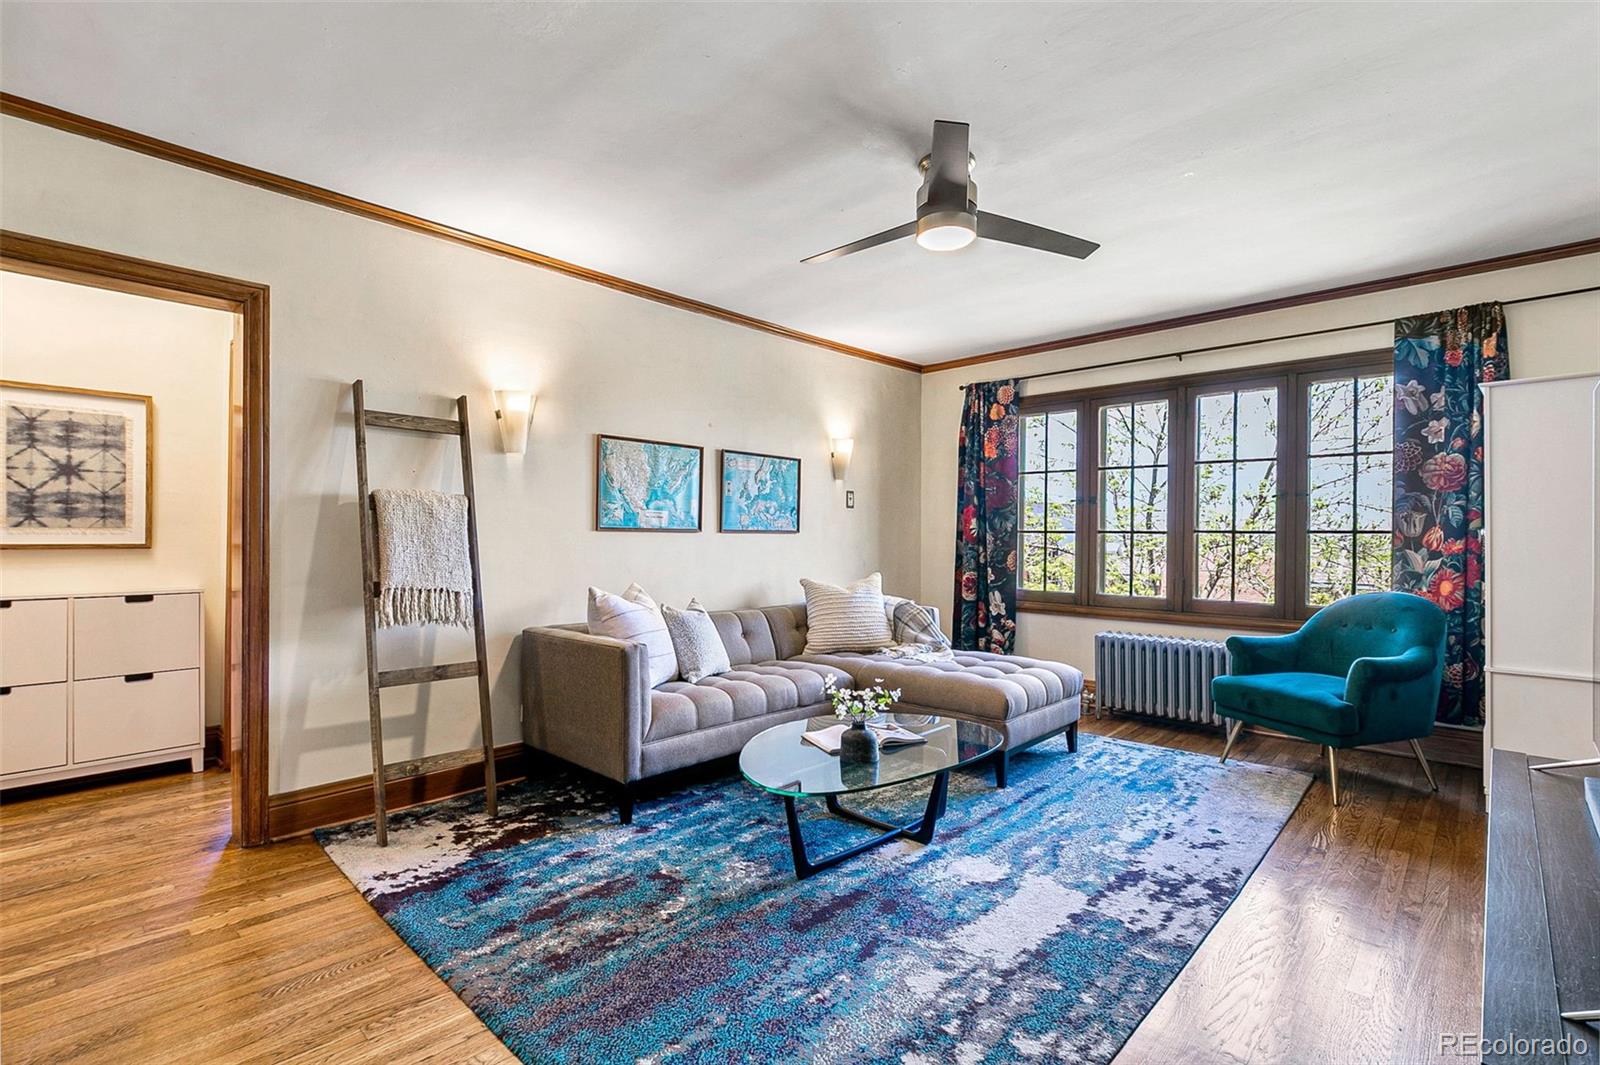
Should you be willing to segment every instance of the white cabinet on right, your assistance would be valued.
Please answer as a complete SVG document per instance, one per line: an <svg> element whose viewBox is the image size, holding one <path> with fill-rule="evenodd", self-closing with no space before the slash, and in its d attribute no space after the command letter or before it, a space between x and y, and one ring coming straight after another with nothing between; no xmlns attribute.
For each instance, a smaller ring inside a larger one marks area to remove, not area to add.
<svg viewBox="0 0 1600 1065"><path fill-rule="evenodd" d="M1485 468L1487 713L1484 766L1491 766L1490 751L1495 747L1559 760L1595 756L1597 700L1596 625L1596 434L1600 432L1600 377L1599 373L1537 379L1515 379L1485 384L1484 464Z"/></svg>

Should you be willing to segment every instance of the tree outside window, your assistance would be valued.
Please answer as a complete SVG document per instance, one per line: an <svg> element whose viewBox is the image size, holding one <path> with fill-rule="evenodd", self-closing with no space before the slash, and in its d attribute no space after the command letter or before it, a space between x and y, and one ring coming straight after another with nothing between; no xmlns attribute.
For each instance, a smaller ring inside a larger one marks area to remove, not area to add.
<svg viewBox="0 0 1600 1065"><path fill-rule="evenodd" d="M1276 597L1278 521L1278 387L1265 387L1200 395L1196 401L1194 465L1194 595L1199 600L1230 602L1273 603Z"/></svg>
<svg viewBox="0 0 1600 1065"><path fill-rule="evenodd" d="M1168 481L1170 454L1170 403L1162 400L1103 406L1100 410L1099 531L1098 590L1104 595L1158 598L1167 595Z"/></svg>
<svg viewBox="0 0 1600 1065"><path fill-rule="evenodd" d="M1021 509L1021 562L1018 579L1021 589L1071 594L1077 589L1076 553L1078 413L1075 409L1023 417L1023 449L1020 479Z"/></svg>
<svg viewBox="0 0 1600 1065"><path fill-rule="evenodd" d="M1312 382L1306 390L1307 444L1306 603L1319 607L1350 594L1389 589L1391 581L1392 522L1393 374L1354 375Z"/></svg>

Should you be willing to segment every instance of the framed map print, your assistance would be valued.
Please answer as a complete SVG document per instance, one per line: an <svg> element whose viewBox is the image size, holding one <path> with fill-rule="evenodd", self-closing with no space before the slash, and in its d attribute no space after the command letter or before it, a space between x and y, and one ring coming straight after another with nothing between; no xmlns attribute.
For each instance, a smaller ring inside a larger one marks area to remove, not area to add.
<svg viewBox="0 0 1600 1065"><path fill-rule="evenodd" d="M701 528L703 448L694 446L597 434L596 451L596 530L695 532Z"/></svg>
<svg viewBox="0 0 1600 1065"><path fill-rule="evenodd" d="M720 465L721 505L718 531L741 533L795 533L799 531L801 459L729 450L722 450Z"/></svg>
<svg viewBox="0 0 1600 1065"><path fill-rule="evenodd" d="M152 436L153 400L148 396L0 380L5 473L1 506L0 548L147 548L151 546Z"/></svg>

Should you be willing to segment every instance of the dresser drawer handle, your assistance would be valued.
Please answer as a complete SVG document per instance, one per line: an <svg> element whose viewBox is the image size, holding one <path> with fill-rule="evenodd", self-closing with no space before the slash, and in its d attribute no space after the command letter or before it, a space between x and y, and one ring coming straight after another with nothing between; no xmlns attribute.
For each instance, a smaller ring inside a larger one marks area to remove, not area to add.
<svg viewBox="0 0 1600 1065"><path fill-rule="evenodd" d="M10 694L12 690L10 686L0 687L0 697L6 696Z"/></svg>
<svg viewBox="0 0 1600 1065"><path fill-rule="evenodd" d="M153 680L154 674L150 672L144 673L130 674L123 677L124 683L133 683Z"/></svg>
<svg viewBox="0 0 1600 1065"><path fill-rule="evenodd" d="M12 605L12 600L7 599L3 600L0 600L0 609L9 609Z"/></svg>
<svg viewBox="0 0 1600 1065"><path fill-rule="evenodd" d="M155 596L152 594L142 594L138 595L127 595L123 597L125 603L146 603L153 602Z"/></svg>

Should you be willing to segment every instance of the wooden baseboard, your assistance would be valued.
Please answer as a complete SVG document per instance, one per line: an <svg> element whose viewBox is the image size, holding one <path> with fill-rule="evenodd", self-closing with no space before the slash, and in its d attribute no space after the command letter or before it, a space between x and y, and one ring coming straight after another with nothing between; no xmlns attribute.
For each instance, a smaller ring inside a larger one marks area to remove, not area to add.
<svg viewBox="0 0 1600 1065"><path fill-rule="evenodd" d="M269 798L269 836L274 841L301 836L319 828L343 824L373 816L372 775L362 776L274 795ZM391 812L404 807L478 790L483 787L483 769L481 763L437 771L419 776L389 782L386 789L387 808ZM522 742L495 747L496 777L501 784L526 776L527 750Z"/></svg>
<svg viewBox="0 0 1600 1065"><path fill-rule="evenodd" d="M204 732L204 759L207 764L222 764L222 748L221 725L206 725Z"/></svg>

